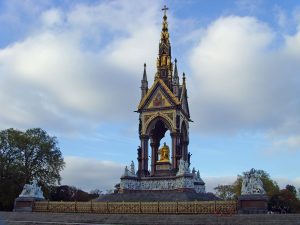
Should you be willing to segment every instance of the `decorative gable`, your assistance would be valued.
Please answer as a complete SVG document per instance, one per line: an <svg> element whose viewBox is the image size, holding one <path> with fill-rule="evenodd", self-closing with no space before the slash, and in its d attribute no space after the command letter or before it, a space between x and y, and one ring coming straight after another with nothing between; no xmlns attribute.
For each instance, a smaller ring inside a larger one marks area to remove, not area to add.
<svg viewBox="0 0 300 225"><path fill-rule="evenodd" d="M169 107L170 106L176 105L180 105L180 101L178 99L169 89L161 79L157 79L150 89L141 101L138 107L138 110L153 108Z"/></svg>
<svg viewBox="0 0 300 225"><path fill-rule="evenodd" d="M147 104L146 108L155 108L168 107L173 105L175 105L171 103L163 93L161 89L159 88L156 92L155 94L154 92L153 98L150 99L148 104Z"/></svg>

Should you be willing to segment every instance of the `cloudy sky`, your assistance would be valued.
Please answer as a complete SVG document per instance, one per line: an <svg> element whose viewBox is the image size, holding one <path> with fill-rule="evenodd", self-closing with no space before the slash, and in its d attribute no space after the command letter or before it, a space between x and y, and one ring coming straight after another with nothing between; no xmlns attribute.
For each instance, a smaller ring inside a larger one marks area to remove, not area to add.
<svg viewBox="0 0 300 225"><path fill-rule="evenodd" d="M223 0L158 1L153 0L71 1L1 0L0 5L0 129L14 128L23 130L39 126L57 138L66 163L62 183L74 185L87 191L97 188L104 190L111 189L117 183L125 165L136 159L138 143L138 114L134 113L140 100L140 82L143 70L143 63L146 62L149 84L153 82L162 18L162 8L165 3L169 8L168 17L173 59L177 58L179 73L186 72L191 116L194 122L190 126L190 146L192 167L199 169L209 191L218 184L234 182L236 175L253 168L266 170L282 187L288 183L300 188L300 3L292 0Z"/></svg>

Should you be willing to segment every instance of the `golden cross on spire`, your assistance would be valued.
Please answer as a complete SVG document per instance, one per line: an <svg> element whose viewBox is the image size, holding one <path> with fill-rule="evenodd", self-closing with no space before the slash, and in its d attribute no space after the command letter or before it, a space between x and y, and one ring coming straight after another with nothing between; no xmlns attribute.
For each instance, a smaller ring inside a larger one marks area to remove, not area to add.
<svg viewBox="0 0 300 225"><path fill-rule="evenodd" d="M163 9L162 7L162 11L164 11L164 16L166 16L166 11L170 8L165 7L167 6L165 4Z"/></svg>

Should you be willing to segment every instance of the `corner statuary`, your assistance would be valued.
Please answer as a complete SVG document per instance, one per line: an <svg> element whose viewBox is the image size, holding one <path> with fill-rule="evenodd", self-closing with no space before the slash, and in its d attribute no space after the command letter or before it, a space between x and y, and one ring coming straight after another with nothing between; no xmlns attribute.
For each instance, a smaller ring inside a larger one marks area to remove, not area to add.
<svg viewBox="0 0 300 225"><path fill-rule="evenodd" d="M131 161L130 168L129 170L128 167L129 166L125 166L124 172L122 176L123 177L136 177L135 166L133 161Z"/></svg>
<svg viewBox="0 0 300 225"><path fill-rule="evenodd" d="M35 201L41 201L45 200L43 193L40 186L38 186L38 184L36 180L33 180L32 183L28 184L25 184L21 193L18 198L16 198L14 206L14 211L21 212L32 212L32 211L34 204Z"/></svg>
<svg viewBox="0 0 300 225"><path fill-rule="evenodd" d="M265 214L267 211L267 207L268 197L266 194L265 190L264 190L262 181L261 181L259 173L255 169L251 169L249 172L245 172L244 175L242 182L241 195L238 200L239 209L239 213L248 214Z"/></svg>
<svg viewBox="0 0 300 225"><path fill-rule="evenodd" d="M31 184L25 184L21 193L19 196L21 198L30 198L45 199L42 192L41 187L39 187L36 180L33 180Z"/></svg>
<svg viewBox="0 0 300 225"><path fill-rule="evenodd" d="M259 175L255 169L252 169L248 172L246 172L243 178L242 184L241 195L248 195L255 194L253 195L260 194L266 194L266 193L263 187L263 184L259 176Z"/></svg>
<svg viewBox="0 0 300 225"><path fill-rule="evenodd" d="M186 174L190 174L190 171L188 162L184 161L182 157L179 162L179 167L178 171L176 175L178 176Z"/></svg>

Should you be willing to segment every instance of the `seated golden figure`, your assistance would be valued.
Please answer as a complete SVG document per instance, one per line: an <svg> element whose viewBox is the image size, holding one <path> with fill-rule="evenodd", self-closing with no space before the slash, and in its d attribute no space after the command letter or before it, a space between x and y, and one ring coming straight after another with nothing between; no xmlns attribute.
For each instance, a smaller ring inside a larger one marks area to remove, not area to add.
<svg viewBox="0 0 300 225"><path fill-rule="evenodd" d="M168 162L170 161L169 158L170 151L168 145L167 147L166 143L164 143L163 147L159 149L158 153L160 154L160 160L159 158L158 162Z"/></svg>

